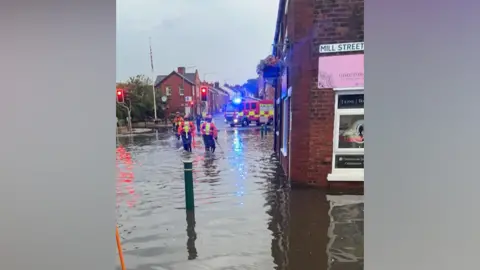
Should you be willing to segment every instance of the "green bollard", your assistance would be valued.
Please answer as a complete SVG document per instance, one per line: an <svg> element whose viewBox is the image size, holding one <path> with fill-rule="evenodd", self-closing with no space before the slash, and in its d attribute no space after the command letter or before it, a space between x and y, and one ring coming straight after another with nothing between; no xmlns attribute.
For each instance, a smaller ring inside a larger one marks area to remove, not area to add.
<svg viewBox="0 0 480 270"><path fill-rule="evenodd" d="M193 162L190 160L184 160L184 166L185 196L186 210L194 210L195 205L194 202L194 195L193 174Z"/></svg>

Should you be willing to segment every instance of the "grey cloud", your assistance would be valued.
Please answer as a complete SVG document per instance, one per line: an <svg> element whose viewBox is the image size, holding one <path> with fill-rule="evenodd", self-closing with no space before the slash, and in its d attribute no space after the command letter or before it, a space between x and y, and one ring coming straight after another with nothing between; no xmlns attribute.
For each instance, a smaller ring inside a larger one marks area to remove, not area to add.
<svg viewBox="0 0 480 270"><path fill-rule="evenodd" d="M150 75L148 37L152 36L155 70L157 74L168 73L179 65L191 66L195 65L201 73L216 73L208 75L208 79L225 80L235 83L240 83L249 78L255 76L255 67L259 60L270 52L275 27L277 0L242 0L217 1L211 0L198 1L188 0L167 1L163 0L118 0L117 55L117 80L124 80L129 77L141 73Z"/></svg>

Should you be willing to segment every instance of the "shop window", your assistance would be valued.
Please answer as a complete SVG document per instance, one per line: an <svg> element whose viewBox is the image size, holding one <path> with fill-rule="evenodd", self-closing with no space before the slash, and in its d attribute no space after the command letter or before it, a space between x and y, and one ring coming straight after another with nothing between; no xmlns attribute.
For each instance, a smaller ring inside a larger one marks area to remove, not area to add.
<svg viewBox="0 0 480 270"><path fill-rule="evenodd" d="M282 118L282 148L281 150L284 156L287 156L288 154L289 131L290 121L290 97L283 99L282 105L283 103Z"/></svg>
<svg viewBox="0 0 480 270"><path fill-rule="evenodd" d="M364 93L339 93L336 97L334 144L333 170L364 169Z"/></svg>

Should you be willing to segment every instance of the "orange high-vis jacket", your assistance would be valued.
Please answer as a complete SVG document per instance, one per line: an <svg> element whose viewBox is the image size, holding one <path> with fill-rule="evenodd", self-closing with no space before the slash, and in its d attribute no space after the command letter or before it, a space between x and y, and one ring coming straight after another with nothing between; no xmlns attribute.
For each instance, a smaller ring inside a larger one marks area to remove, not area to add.
<svg viewBox="0 0 480 270"><path fill-rule="evenodd" d="M212 123L204 122L201 126L201 131L202 135L213 135L213 137L217 137L218 135L218 130L215 125L216 124Z"/></svg>
<svg viewBox="0 0 480 270"><path fill-rule="evenodd" d="M184 120L183 117L179 116L177 117L175 117L173 121L175 125L181 125Z"/></svg>
<svg viewBox="0 0 480 270"><path fill-rule="evenodd" d="M190 133L192 137L193 136L195 135L195 126L193 122L194 121L182 121L182 122L179 126L177 131L180 136L183 132L188 133Z"/></svg>

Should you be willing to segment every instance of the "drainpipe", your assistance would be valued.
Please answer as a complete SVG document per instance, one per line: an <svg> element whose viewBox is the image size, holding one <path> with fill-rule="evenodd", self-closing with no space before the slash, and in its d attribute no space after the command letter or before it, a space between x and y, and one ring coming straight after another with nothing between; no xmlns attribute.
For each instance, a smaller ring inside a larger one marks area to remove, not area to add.
<svg viewBox="0 0 480 270"><path fill-rule="evenodd" d="M277 120L278 115L277 110L277 101L276 103L277 97L277 83L275 82L273 86L274 88L274 101L273 99L274 105L274 139L273 148L274 152L278 154L277 151L277 140L278 138L277 133L278 127L277 123L278 119Z"/></svg>
<svg viewBox="0 0 480 270"><path fill-rule="evenodd" d="M288 175L287 180L290 184L291 180L291 159L292 155L291 148L291 140L292 122L292 98L290 93L288 100L289 102L289 126L288 133L289 131L288 138Z"/></svg>
<svg viewBox="0 0 480 270"><path fill-rule="evenodd" d="M272 54L275 56L279 55L278 54L278 49L277 47L278 41L280 34L280 28L284 17L285 9L285 0L280 0L278 6L278 10L276 23L276 27L274 36L274 40ZM275 80L273 85L274 89L274 142L273 149L276 153L277 145L277 138L278 140L277 131L278 131L277 118L278 113L276 100L277 100L278 91L277 87L278 83L278 80Z"/></svg>

